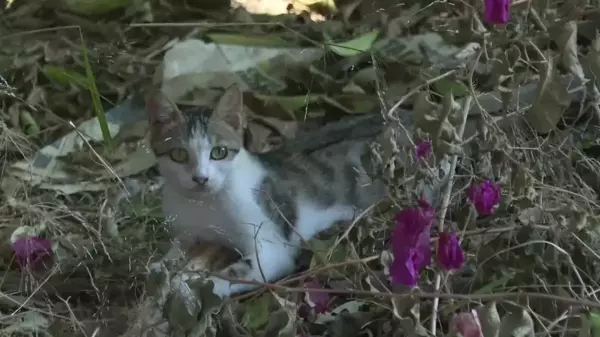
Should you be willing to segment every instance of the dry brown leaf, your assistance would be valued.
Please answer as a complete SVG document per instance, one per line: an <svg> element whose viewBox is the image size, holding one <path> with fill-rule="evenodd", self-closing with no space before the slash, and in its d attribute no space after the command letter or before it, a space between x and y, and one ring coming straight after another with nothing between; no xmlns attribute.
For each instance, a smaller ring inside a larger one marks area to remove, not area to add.
<svg viewBox="0 0 600 337"><path fill-rule="evenodd" d="M538 88L536 101L532 105L527 112L525 116L530 125L539 133L547 133L553 130L562 116L564 111L568 106L570 102L568 91L562 84L554 65L554 61L550 57L545 65L544 64Z"/></svg>

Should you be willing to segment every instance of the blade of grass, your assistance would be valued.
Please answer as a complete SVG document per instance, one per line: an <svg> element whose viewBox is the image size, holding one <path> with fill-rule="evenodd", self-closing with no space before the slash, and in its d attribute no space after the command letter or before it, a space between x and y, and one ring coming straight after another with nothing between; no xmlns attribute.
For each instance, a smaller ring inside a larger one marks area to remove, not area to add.
<svg viewBox="0 0 600 337"><path fill-rule="evenodd" d="M100 101L100 97L97 88L94 75L88 58L87 50L83 36L80 29L81 44L83 55L83 59L85 68L88 85L92 100L95 113L98 119L103 137L104 142L108 149L112 151L113 149L112 139L110 133L103 108Z"/></svg>

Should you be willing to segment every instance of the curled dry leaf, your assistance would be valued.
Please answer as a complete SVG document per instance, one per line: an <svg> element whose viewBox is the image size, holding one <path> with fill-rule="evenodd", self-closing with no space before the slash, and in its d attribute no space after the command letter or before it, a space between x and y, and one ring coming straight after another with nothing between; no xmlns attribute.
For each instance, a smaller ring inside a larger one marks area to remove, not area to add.
<svg viewBox="0 0 600 337"><path fill-rule="evenodd" d="M553 130L562 116L564 111L570 103L569 95L566 87L561 82L553 61L550 57L545 65L543 65L543 69L538 87L537 98L525 115L527 121L538 133L547 133Z"/></svg>
<svg viewBox="0 0 600 337"><path fill-rule="evenodd" d="M572 20L554 27L550 35L559 47L561 52L560 57L561 64L566 68L574 75L581 79L584 79L584 72L578 57L577 34L577 23Z"/></svg>
<svg viewBox="0 0 600 337"><path fill-rule="evenodd" d="M499 314L496 306L496 302L491 302L483 306L481 306L476 309L478 314L479 322L481 325L482 332L485 337L498 337L501 322Z"/></svg>
<svg viewBox="0 0 600 337"><path fill-rule="evenodd" d="M499 333L498 337L534 337L535 335L534 323L532 318L530 314L524 309L520 309L512 312L510 312L503 316L500 325Z"/></svg>
<svg viewBox="0 0 600 337"><path fill-rule="evenodd" d="M592 43L590 47L589 52L585 59L587 68L587 74L594 82L596 87L600 89L600 33L597 33L596 37Z"/></svg>

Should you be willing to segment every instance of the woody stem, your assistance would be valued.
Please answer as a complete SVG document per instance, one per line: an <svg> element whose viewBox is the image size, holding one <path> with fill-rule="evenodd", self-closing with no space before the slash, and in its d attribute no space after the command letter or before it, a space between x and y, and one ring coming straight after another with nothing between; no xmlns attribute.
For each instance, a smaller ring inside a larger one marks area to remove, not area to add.
<svg viewBox="0 0 600 337"><path fill-rule="evenodd" d="M443 232L444 222L450 201L458 158L456 153L452 158L450 168L448 174L447 185L443 195L443 196L438 226L439 233ZM465 127L467 121L472 100L472 96L467 96L462 111L462 122L458 130L458 135L460 139L463 139ZM431 325L431 333L434 337L436 333L437 312L439 305L439 297L435 297L433 301L433 305ZM438 272L436 276L435 287L435 292L439 292L441 286L442 274Z"/></svg>

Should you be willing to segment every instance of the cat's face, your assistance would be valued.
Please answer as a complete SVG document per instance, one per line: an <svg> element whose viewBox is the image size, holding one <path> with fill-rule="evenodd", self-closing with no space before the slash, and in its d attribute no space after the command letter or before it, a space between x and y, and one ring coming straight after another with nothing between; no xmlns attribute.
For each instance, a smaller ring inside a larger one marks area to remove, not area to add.
<svg viewBox="0 0 600 337"><path fill-rule="evenodd" d="M206 109L197 109L183 113L163 96L155 93L149 99L147 105L149 114L152 146L157 158L159 170L169 187L191 198L200 197L208 192L215 193L222 189L231 170L236 156L243 147L243 134L245 126L243 115L242 93L236 85L226 91L212 113Z"/></svg>

